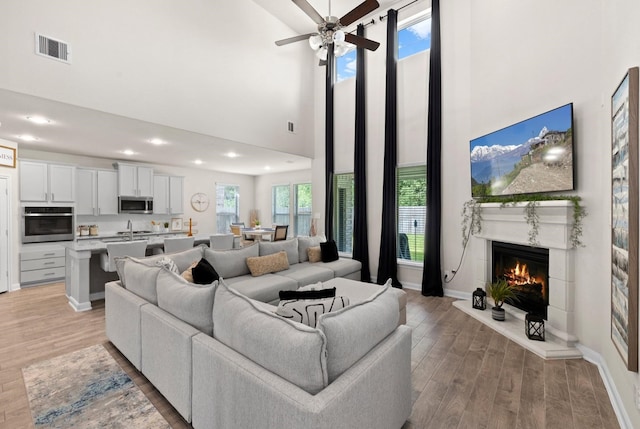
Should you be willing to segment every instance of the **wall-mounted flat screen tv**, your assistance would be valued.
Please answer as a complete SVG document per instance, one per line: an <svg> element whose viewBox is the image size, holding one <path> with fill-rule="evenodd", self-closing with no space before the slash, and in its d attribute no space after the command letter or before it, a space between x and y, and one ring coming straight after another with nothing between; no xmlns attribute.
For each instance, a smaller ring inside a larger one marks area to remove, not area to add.
<svg viewBox="0 0 640 429"><path fill-rule="evenodd" d="M472 196L477 197L566 191L574 189L573 111L573 105L570 103L470 141L470 147Z"/></svg>

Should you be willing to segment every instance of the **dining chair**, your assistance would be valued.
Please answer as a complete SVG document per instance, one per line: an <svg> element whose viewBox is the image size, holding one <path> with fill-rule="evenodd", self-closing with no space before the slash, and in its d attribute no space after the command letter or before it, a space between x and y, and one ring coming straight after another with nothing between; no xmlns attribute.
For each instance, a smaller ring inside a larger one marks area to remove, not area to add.
<svg viewBox="0 0 640 429"><path fill-rule="evenodd" d="M165 253L173 253L181 251L187 250L194 247L194 236L190 237L172 237L164 239L164 249Z"/></svg>
<svg viewBox="0 0 640 429"><path fill-rule="evenodd" d="M276 224L275 229L273 236L274 237L273 241L281 241L286 240L288 231L288 226L290 225L277 225Z"/></svg>
<svg viewBox="0 0 640 429"><path fill-rule="evenodd" d="M135 241L111 243L106 243L107 252L100 255L100 261L102 269L107 272L115 272L116 270L115 258L125 256L129 256L139 258L144 258L147 246L147 240L141 240L139 241Z"/></svg>
<svg viewBox="0 0 640 429"><path fill-rule="evenodd" d="M234 245L234 239L235 237L233 233L227 234L215 234L210 236L210 249L223 250L233 249Z"/></svg>

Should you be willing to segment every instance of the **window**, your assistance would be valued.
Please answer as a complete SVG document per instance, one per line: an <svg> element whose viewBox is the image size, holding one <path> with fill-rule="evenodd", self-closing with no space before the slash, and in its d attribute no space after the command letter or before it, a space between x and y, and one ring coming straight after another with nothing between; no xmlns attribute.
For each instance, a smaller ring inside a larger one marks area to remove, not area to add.
<svg viewBox="0 0 640 429"><path fill-rule="evenodd" d="M293 224L294 228L293 230L294 236L303 235L308 235L311 227L312 211L312 190L310 182L303 184L298 184L294 185L294 217Z"/></svg>
<svg viewBox="0 0 640 429"><path fill-rule="evenodd" d="M339 252L352 253L352 248L353 226L354 204L354 176L352 172L345 174L335 174L334 179L334 234Z"/></svg>
<svg viewBox="0 0 640 429"><path fill-rule="evenodd" d="M402 59L417 53L430 49L431 37L431 23L430 10L403 21L398 26L398 59Z"/></svg>
<svg viewBox="0 0 640 429"><path fill-rule="evenodd" d="M397 172L398 224L397 228L398 236L398 259L409 260L422 263L424 259L424 246L426 215L426 165L409 167L398 167Z"/></svg>
<svg viewBox="0 0 640 429"><path fill-rule="evenodd" d="M235 185L216 184L216 202L217 232L220 233L226 233L230 231L230 225L235 222L239 222L239 186Z"/></svg>
<svg viewBox="0 0 640 429"><path fill-rule="evenodd" d="M355 77L357 68L356 65L356 51L355 46L345 54L341 56L336 58L336 82Z"/></svg>
<svg viewBox="0 0 640 429"><path fill-rule="evenodd" d="M277 185L272 187L272 220L273 224L284 225L289 225L290 189L289 185Z"/></svg>

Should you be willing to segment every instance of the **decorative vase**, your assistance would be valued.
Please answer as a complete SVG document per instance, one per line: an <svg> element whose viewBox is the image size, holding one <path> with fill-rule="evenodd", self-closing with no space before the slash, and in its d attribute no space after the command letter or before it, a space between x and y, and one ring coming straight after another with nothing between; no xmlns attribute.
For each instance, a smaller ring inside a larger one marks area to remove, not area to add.
<svg viewBox="0 0 640 429"><path fill-rule="evenodd" d="M505 311L503 308L499 307L492 307L492 318L495 320L500 321L504 321L505 319Z"/></svg>

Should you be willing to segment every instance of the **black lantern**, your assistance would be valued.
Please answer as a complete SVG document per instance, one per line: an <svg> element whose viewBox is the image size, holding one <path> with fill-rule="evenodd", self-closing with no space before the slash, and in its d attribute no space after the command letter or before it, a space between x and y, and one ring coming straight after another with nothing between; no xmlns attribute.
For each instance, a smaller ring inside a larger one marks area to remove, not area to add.
<svg viewBox="0 0 640 429"><path fill-rule="evenodd" d="M544 320L541 316L535 315L532 313L528 313L525 317L525 325L526 333L527 337L531 340L545 341L545 331Z"/></svg>
<svg viewBox="0 0 640 429"><path fill-rule="evenodd" d="M481 288L477 288L472 294L472 304L473 308L481 310L485 310L486 308L486 292Z"/></svg>

